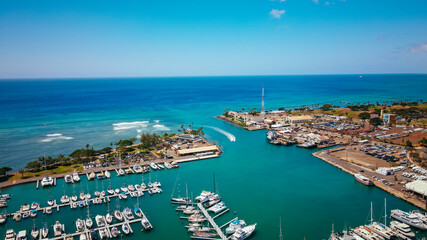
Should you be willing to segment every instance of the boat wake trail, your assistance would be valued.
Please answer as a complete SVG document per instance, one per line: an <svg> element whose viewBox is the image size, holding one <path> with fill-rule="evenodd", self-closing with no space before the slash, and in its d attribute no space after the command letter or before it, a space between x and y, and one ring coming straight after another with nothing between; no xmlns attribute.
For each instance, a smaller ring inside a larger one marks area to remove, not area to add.
<svg viewBox="0 0 427 240"><path fill-rule="evenodd" d="M220 133L221 133L227 137L231 142L235 142L236 141L236 137L232 134L226 131L216 127L209 126L205 126L205 127L210 128Z"/></svg>

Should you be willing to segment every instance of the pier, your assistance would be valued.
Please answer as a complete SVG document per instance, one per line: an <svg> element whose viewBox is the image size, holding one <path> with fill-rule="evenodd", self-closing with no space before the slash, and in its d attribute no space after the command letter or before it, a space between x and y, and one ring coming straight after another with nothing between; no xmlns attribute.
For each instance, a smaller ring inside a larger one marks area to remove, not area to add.
<svg viewBox="0 0 427 240"><path fill-rule="evenodd" d="M92 232L97 232L100 230L108 229L107 230L110 239L111 238L112 238L111 232L110 232L112 227L119 227L125 224L129 224L129 229L131 234L133 231L130 224L134 223L139 222L145 217L144 213L142 218L137 218L130 220L125 220L122 222L117 223L109 225L107 222L105 226L91 229L87 229L86 227L84 231L82 231L68 234L64 234L60 236L49 238L51 240L59 240L63 239L64 240L68 238L72 238L76 236L80 236L81 234L85 234L86 236L90 236Z"/></svg>
<svg viewBox="0 0 427 240"><path fill-rule="evenodd" d="M227 240L227 238L220 228L218 226L214 220L209 214L206 209L205 209L201 203L197 203L197 207L200 209L202 213L217 233L221 240ZM199 237L192 236L192 238L197 238ZM202 239L208 239L206 238L199 238ZM226 212L225 210L224 212ZM212 239L214 239L213 237Z"/></svg>
<svg viewBox="0 0 427 240"><path fill-rule="evenodd" d="M68 203L63 203L59 204L58 205L56 200L54 200L54 204L51 206L44 207L40 207L40 205L35 209L30 209L27 211L22 210L22 207L17 211L14 213L5 214L6 217L12 217L12 218L17 214L21 214L21 216L25 213L27 213L32 210L36 210L38 213L39 211L46 215L46 208L55 209L59 212L61 207L66 207L68 206L72 208L72 204L77 204L76 208L80 208L78 205L79 202L84 202L84 207L86 207L89 205L86 205L86 201L90 201L92 205L93 203L94 205L98 204L101 204L103 201L106 205L109 201L110 203L110 198L120 197L119 196L120 194L115 193L111 195L108 194L103 197L96 197L89 199L74 201L76 202L70 200ZM130 194L138 191L129 191L125 193L126 195L130 196ZM143 193L148 191L150 189L146 188L148 189L143 189L141 190ZM96 202L101 199L101 202ZM145 194L141 196L141 197L145 195ZM153 192L156 193L158 192Z"/></svg>

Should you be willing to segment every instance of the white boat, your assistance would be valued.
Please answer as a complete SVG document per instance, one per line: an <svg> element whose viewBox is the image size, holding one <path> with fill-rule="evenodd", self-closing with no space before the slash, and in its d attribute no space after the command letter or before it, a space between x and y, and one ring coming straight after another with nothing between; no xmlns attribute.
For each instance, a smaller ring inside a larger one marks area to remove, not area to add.
<svg viewBox="0 0 427 240"><path fill-rule="evenodd" d="M52 199L48 199L47 203L49 206L53 206L54 204L54 200Z"/></svg>
<svg viewBox="0 0 427 240"><path fill-rule="evenodd" d="M105 171L104 174L106 178L110 178L111 177L111 173L109 171Z"/></svg>
<svg viewBox="0 0 427 240"><path fill-rule="evenodd" d="M86 196L87 195L83 193L85 192L81 192L79 196L79 197L81 200L85 200Z"/></svg>
<svg viewBox="0 0 427 240"><path fill-rule="evenodd" d="M42 187L52 186L54 182L54 180L49 176L45 176L40 183Z"/></svg>
<svg viewBox="0 0 427 240"><path fill-rule="evenodd" d="M142 190L141 185L137 184L134 185L136 191L141 191Z"/></svg>
<svg viewBox="0 0 427 240"><path fill-rule="evenodd" d="M124 223L122 226L122 230L124 233L124 234L128 235L130 232L130 225L129 227L128 223Z"/></svg>
<svg viewBox="0 0 427 240"><path fill-rule="evenodd" d="M165 168L163 164L158 163L157 165L159 169L164 169Z"/></svg>
<svg viewBox="0 0 427 240"><path fill-rule="evenodd" d="M128 185L127 189L130 191L135 191L135 187L131 184L129 185Z"/></svg>
<svg viewBox="0 0 427 240"><path fill-rule="evenodd" d="M108 224L111 224L113 220L113 216L109 213L108 212L105 218Z"/></svg>
<svg viewBox="0 0 427 240"><path fill-rule="evenodd" d="M142 170L140 166L138 165L134 165L133 167L133 171L136 173L142 173Z"/></svg>
<svg viewBox="0 0 427 240"><path fill-rule="evenodd" d="M118 171L118 176L124 176L125 174L124 170L120 168Z"/></svg>
<svg viewBox="0 0 427 240"><path fill-rule="evenodd" d="M138 207L135 207L134 210L136 216L140 218L141 218L143 214L142 210Z"/></svg>
<svg viewBox="0 0 427 240"><path fill-rule="evenodd" d="M25 235L27 235L26 230L23 230L19 231L17 236L16 239L17 240L27 240L27 236Z"/></svg>
<svg viewBox="0 0 427 240"><path fill-rule="evenodd" d="M123 192L127 193L129 190L126 186L121 186L120 190Z"/></svg>
<svg viewBox="0 0 427 240"><path fill-rule="evenodd" d="M386 226L382 224L375 222L372 223L372 224L365 226L368 228L373 232L377 234L386 239L391 239L394 235L394 234L391 229L390 229Z"/></svg>
<svg viewBox="0 0 427 240"><path fill-rule="evenodd" d="M66 183L73 183L73 180L71 175L65 175L64 179Z"/></svg>
<svg viewBox="0 0 427 240"><path fill-rule="evenodd" d="M79 182L80 180L79 174L75 171L73 174L73 181L75 182Z"/></svg>
<svg viewBox="0 0 427 240"><path fill-rule="evenodd" d="M123 217L122 213L118 210L115 210L114 213L114 217L119 221L123 221Z"/></svg>
<svg viewBox="0 0 427 240"><path fill-rule="evenodd" d="M123 212L123 214L126 219L130 220L134 219L134 217L130 208L125 208Z"/></svg>
<svg viewBox="0 0 427 240"><path fill-rule="evenodd" d="M225 203L221 201L221 202L218 203L212 207L211 207L207 210L210 211L216 214L223 211L227 208L225 205Z"/></svg>
<svg viewBox="0 0 427 240"><path fill-rule="evenodd" d="M365 185L370 186L374 185L373 181L371 180L367 177L359 173L354 175L356 180Z"/></svg>
<svg viewBox="0 0 427 240"><path fill-rule="evenodd" d="M242 240L247 238L251 236L255 230L257 224L252 224L254 225L250 225L237 230L235 232L231 237L231 240Z"/></svg>
<svg viewBox="0 0 427 240"><path fill-rule="evenodd" d="M369 240L383 240L385 239L376 235L376 234L374 235L369 229L362 226L360 227L356 227L358 228L353 229L353 233L358 236L364 239Z"/></svg>
<svg viewBox="0 0 427 240"><path fill-rule="evenodd" d="M79 236L79 240L87 240L87 237L85 233L81 233Z"/></svg>
<svg viewBox="0 0 427 240"><path fill-rule="evenodd" d="M171 169L172 167L172 166L169 162L165 162L164 164L167 169Z"/></svg>
<svg viewBox="0 0 427 240"><path fill-rule="evenodd" d="M232 221L229 225L230 226L226 228L226 234L232 234L238 229L240 229L246 226L246 224L244 220L236 220Z"/></svg>
<svg viewBox="0 0 427 240"><path fill-rule="evenodd" d="M63 195L65 196L62 196L60 200L62 204L64 204L69 203L70 199L67 195Z"/></svg>
<svg viewBox="0 0 427 240"><path fill-rule="evenodd" d="M415 233L413 232L412 231L409 225L396 221L391 221L390 224L390 228L396 232L400 233L401 234L406 237L411 238L415 237Z"/></svg>
<svg viewBox="0 0 427 240"><path fill-rule="evenodd" d="M8 229L6 232L5 236L5 240L15 240L16 236L16 234L13 229Z"/></svg>
<svg viewBox="0 0 427 240"><path fill-rule="evenodd" d="M91 218L89 216L85 221L86 227L90 229L91 227L92 229L93 223L93 222Z"/></svg>
<svg viewBox="0 0 427 240"><path fill-rule="evenodd" d="M113 195L114 194L114 190L112 188L108 188L107 191L110 195Z"/></svg>
<svg viewBox="0 0 427 240"><path fill-rule="evenodd" d="M31 230L31 235L32 239L37 239L39 235L39 229L38 231L37 227L34 226Z"/></svg>
<svg viewBox="0 0 427 240"><path fill-rule="evenodd" d="M76 229L78 232L82 232L84 229L85 228L85 224L83 220L81 219L77 219L75 225L76 225Z"/></svg>
<svg viewBox="0 0 427 240"><path fill-rule="evenodd" d="M127 195L123 192L124 193L120 193L119 195L119 199L127 199Z"/></svg>
<svg viewBox="0 0 427 240"><path fill-rule="evenodd" d="M421 213L421 212L417 210L414 210L410 213L414 215L425 224L427 224L427 217L425 213Z"/></svg>
<svg viewBox="0 0 427 240"><path fill-rule="evenodd" d="M150 166L153 170L157 170L158 168L158 167L153 161L150 165Z"/></svg>
<svg viewBox="0 0 427 240"><path fill-rule="evenodd" d="M145 230L149 230L153 229L153 227L146 217L144 216L141 220L141 224L144 228Z"/></svg>
<svg viewBox="0 0 427 240"><path fill-rule="evenodd" d="M91 180L95 179L95 175L96 176L94 172L91 172L89 175L89 179L87 180Z"/></svg>
<svg viewBox="0 0 427 240"><path fill-rule="evenodd" d="M143 189L146 189L146 184L143 182L141 185L142 190Z"/></svg>
<svg viewBox="0 0 427 240"><path fill-rule="evenodd" d="M49 230L47 225L45 224L44 224L42 229L40 230L41 232L41 234L40 234L42 238L47 238L48 236Z"/></svg>
<svg viewBox="0 0 427 240"><path fill-rule="evenodd" d="M392 217L396 219L413 227L423 230L427 230L427 227L419 218L412 214L403 211L398 209L393 209L395 210L391 210L391 217Z"/></svg>
<svg viewBox="0 0 427 240"><path fill-rule="evenodd" d="M117 236L121 233L120 232L117 227L112 227L111 229L111 233L114 238L119 237Z"/></svg>
<svg viewBox="0 0 427 240"><path fill-rule="evenodd" d="M98 227L104 227L106 224L104 217L102 215L98 215L95 217L95 221Z"/></svg>
<svg viewBox="0 0 427 240"><path fill-rule="evenodd" d="M197 227L191 226L193 227L189 227L188 230L190 232L209 232L213 229L206 227Z"/></svg>
<svg viewBox="0 0 427 240"><path fill-rule="evenodd" d="M64 225L60 223L57 220L54 226L53 225L54 233L55 237L60 236L65 233Z"/></svg>
<svg viewBox="0 0 427 240"><path fill-rule="evenodd" d="M71 198L71 201L76 202L78 199L77 195L74 194Z"/></svg>

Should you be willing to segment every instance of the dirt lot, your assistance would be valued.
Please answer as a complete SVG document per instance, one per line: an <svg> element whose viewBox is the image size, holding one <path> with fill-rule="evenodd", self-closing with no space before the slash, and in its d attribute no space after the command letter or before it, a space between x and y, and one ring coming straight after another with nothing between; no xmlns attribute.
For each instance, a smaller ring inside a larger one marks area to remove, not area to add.
<svg viewBox="0 0 427 240"><path fill-rule="evenodd" d="M341 159L355 164L367 168L374 170L379 167L390 167L390 163L387 162L381 159L376 158L365 154L366 153L359 151L360 147L359 145L357 146L350 146L346 147L346 150L334 152L330 154Z"/></svg>

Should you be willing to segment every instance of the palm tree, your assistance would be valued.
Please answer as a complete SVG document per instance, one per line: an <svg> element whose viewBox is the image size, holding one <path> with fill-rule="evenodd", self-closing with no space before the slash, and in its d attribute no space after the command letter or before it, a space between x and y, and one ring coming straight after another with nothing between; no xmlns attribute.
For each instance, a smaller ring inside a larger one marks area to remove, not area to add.
<svg viewBox="0 0 427 240"><path fill-rule="evenodd" d="M90 145L91 144L86 144L86 148L88 149Z"/></svg>

